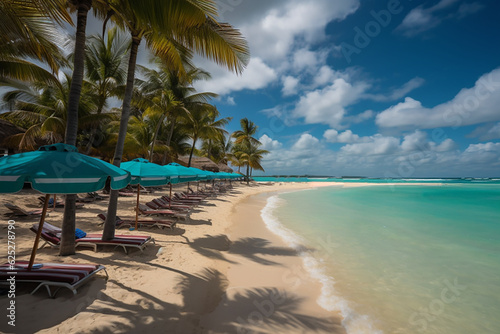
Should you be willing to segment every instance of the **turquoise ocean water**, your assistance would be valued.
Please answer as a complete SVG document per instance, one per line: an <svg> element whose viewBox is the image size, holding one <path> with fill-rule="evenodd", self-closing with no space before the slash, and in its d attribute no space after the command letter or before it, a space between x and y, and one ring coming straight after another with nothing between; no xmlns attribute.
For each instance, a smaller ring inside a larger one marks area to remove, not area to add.
<svg viewBox="0 0 500 334"><path fill-rule="evenodd" d="M271 197L261 214L270 229L284 237L292 246L306 245L302 255L309 272L323 283L323 290L318 302L325 309L341 311L345 319L344 325L349 333L427 333L438 334L500 333L500 185L494 181L489 183L456 183L420 185L385 185L345 188L338 186L286 193Z"/></svg>

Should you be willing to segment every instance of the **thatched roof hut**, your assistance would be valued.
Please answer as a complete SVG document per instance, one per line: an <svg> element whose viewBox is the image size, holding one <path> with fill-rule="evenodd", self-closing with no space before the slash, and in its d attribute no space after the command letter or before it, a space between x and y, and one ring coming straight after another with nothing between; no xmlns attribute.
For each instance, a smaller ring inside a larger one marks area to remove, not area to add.
<svg viewBox="0 0 500 334"><path fill-rule="evenodd" d="M231 168L225 164L223 163L219 163L218 166L220 171L229 173L233 173L234 172L232 168Z"/></svg>
<svg viewBox="0 0 500 334"><path fill-rule="evenodd" d="M199 169L206 170L214 172L219 172L219 166L214 162L208 158L206 157L197 157L193 156L191 160L191 167L194 167ZM178 163L182 165L187 166L187 165L189 161L189 156L180 156L178 159Z"/></svg>

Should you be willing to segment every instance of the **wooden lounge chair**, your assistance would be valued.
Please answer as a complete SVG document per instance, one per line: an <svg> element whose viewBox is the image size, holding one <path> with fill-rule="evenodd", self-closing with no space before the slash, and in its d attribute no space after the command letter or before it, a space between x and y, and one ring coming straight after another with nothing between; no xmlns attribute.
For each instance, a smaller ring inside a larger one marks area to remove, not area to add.
<svg viewBox="0 0 500 334"><path fill-rule="evenodd" d="M146 203L147 206L153 209L160 210L165 209L180 213L188 213L190 208L185 206L171 205L171 207L170 208L168 203L159 202L159 201L155 199L151 201Z"/></svg>
<svg viewBox="0 0 500 334"><path fill-rule="evenodd" d="M172 204L161 198L157 198L152 200L152 202L159 206L160 208L164 208L169 209L176 211L189 211L194 207L189 205L176 204Z"/></svg>
<svg viewBox="0 0 500 334"><path fill-rule="evenodd" d="M125 253L128 254L127 248L136 248L143 251L149 242L155 243L155 241L151 236L131 235L117 235L111 240L102 241L102 234L88 234L83 238L75 239L75 247L82 246L89 246L94 248L96 252L99 245L105 245L109 246L122 247ZM46 222L45 221L41 235L45 242L40 248L42 248L47 244L53 247L59 247L61 239L60 238L61 229ZM29 229L36 233L38 230L38 224L35 224Z"/></svg>
<svg viewBox="0 0 500 334"><path fill-rule="evenodd" d="M76 201L76 202L87 203L94 202L96 199L92 197L86 196L87 197L82 197L78 195L77 194Z"/></svg>
<svg viewBox="0 0 500 334"><path fill-rule="evenodd" d="M51 263L34 264L30 271L27 270L29 261L17 261L12 269L10 264L6 264L0 265L0 284L5 285L10 285L8 279L12 276L11 272L16 272L15 277L15 281L16 285L20 283L39 283L31 293L32 295L41 288L45 287L50 297L54 298L58 291L62 288L70 289L75 295L78 288L87 282L97 273L103 270L107 279L108 275L104 266L95 264L73 264ZM54 292L50 288L55 288Z"/></svg>
<svg viewBox="0 0 500 334"><path fill-rule="evenodd" d="M43 210L41 209L36 210L28 211L22 208L17 205L10 203L4 203L4 204L11 212L6 214L6 215L10 215L10 217L24 217L35 216L39 216L41 215Z"/></svg>
<svg viewBox="0 0 500 334"><path fill-rule="evenodd" d="M58 199L57 198L55 207L58 208L63 208L65 205L65 201L61 199ZM45 202L45 196L41 196L37 198L39 199L41 205L43 206ZM75 203L77 209L85 207L83 203ZM53 199L52 196L49 200L49 204L48 205L49 207L53 207L54 203L53 204Z"/></svg>
<svg viewBox="0 0 500 334"><path fill-rule="evenodd" d="M96 192L90 192L92 193L87 193L87 196L91 198L94 198L96 200L103 200L107 198L109 198L109 196L107 195L100 195Z"/></svg>
<svg viewBox="0 0 500 334"><path fill-rule="evenodd" d="M143 204L139 204L138 208L136 208L139 212L139 213L147 216L152 215L161 215L185 219L187 218L187 214L180 213L172 211L173 210L164 209L156 210L158 209L153 209Z"/></svg>
<svg viewBox="0 0 500 334"><path fill-rule="evenodd" d="M143 219L139 219L138 224L141 228L142 226L153 227L174 229L176 226L176 222L171 221L167 220L156 220L152 219L148 220ZM125 226L130 227L135 226L135 218L125 218L123 219L117 216L116 217L116 227L120 228ZM106 218L105 214L102 213L97 215L102 221L101 226L105 222Z"/></svg>
<svg viewBox="0 0 500 334"><path fill-rule="evenodd" d="M196 205L200 204L201 201L200 200L196 200L186 199L182 200L177 198L172 198L168 196L165 195L161 197L161 198L173 204L190 205Z"/></svg>

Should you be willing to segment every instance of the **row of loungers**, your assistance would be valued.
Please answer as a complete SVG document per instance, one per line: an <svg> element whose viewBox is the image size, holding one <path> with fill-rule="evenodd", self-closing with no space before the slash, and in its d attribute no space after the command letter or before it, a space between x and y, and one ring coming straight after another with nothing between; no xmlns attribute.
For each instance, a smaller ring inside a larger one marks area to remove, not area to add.
<svg viewBox="0 0 500 334"><path fill-rule="evenodd" d="M6 264L0 265L0 285L10 285L10 280L14 275L16 283L32 283L37 285L31 293L35 293L41 288L45 287L50 298L54 298L61 288L66 288L76 294L78 288L84 284L99 272L104 271L107 280L108 274L104 266L95 264L73 264L51 263L34 264L32 268L28 271L28 261L17 261L14 265ZM172 199L165 196L154 200L146 206L142 206L139 211L147 215L168 213L175 217L187 217L187 212L206 198L208 194L176 194ZM87 234L86 237L75 239L75 247L82 246L92 246L96 252L99 245L120 247L128 254L128 248L136 248L142 251L150 242L155 243L154 239L150 236L130 235L117 235L111 240L102 241L102 234ZM42 228L41 237L45 242L41 247L48 245L55 247L59 247L61 241L60 237L62 230L46 222ZM137 221L141 225L174 228L176 223L171 221L163 220L141 220ZM122 226L135 224L135 220L129 219L121 219L117 217L117 226ZM40 213L36 212L27 213L10 206L13 212L22 215L35 215ZM33 232L38 233L38 225L34 225L30 228ZM100 213L100 218L105 222L106 216ZM174 210L166 210L166 206Z"/></svg>

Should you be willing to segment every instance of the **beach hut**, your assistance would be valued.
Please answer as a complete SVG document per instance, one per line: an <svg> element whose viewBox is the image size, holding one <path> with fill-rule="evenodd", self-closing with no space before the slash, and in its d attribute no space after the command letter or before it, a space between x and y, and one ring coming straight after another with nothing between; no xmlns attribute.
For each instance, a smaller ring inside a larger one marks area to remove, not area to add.
<svg viewBox="0 0 500 334"><path fill-rule="evenodd" d="M193 167L202 170L206 170L214 172L218 172L220 170L218 165L207 157L192 157L191 162L191 166L189 167ZM182 156L178 158L179 162L183 165L186 166L188 165L189 157L187 156Z"/></svg>

